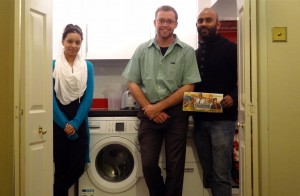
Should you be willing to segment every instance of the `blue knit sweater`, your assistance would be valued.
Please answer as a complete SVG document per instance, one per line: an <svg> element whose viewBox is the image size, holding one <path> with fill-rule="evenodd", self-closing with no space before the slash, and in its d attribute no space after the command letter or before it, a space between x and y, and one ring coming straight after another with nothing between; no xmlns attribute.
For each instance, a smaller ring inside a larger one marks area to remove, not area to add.
<svg viewBox="0 0 300 196"><path fill-rule="evenodd" d="M53 119L55 123L63 129L65 128L66 123L68 123L73 126L77 131L79 127L83 122L84 121L86 121L86 127L88 140L88 144L87 148L89 148L89 135L88 118L88 114L90 110L90 108L92 104L94 88L94 71L92 62L86 61L87 63L88 76L87 77L87 87L84 94L83 98L80 101L80 105L77 112L76 116L71 120L68 120L66 116L59 108L56 99L56 94L54 90L54 87L55 81L53 78ZM79 136L76 134L73 135L68 137L68 139L73 140L74 140ZM54 71L55 64L55 60L53 60L52 66ZM86 160L88 163L89 161L89 156L87 153Z"/></svg>

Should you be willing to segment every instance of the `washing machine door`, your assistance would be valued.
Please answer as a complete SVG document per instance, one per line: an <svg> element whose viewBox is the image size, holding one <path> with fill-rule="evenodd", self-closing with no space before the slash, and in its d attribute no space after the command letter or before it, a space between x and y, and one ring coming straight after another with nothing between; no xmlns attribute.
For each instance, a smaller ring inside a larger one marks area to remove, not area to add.
<svg viewBox="0 0 300 196"><path fill-rule="evenodd" d="M140 154L139 150L135 144L127 138L115 136L111 136L102 139L93 146L90 150L90 155L91 163L87 170L88 175L93 184L103 191L111 193L120 193L125 191L129 189L136 184L139 179L142 175L141 161Z"/></svg>

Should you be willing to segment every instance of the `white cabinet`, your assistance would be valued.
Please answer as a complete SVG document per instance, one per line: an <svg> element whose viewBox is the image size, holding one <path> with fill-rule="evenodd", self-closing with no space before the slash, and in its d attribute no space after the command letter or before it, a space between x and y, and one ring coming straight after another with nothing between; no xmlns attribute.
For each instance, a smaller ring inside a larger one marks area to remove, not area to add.
<svg viewBox="0 0 300 196"><path fill-rule="evenodd" d="M107 1L91 0L86 0L87 6L86 4L87 34L87 38L86 57L90 59L129 59L138 45L143 42L149 40L151 36L150 31L150 25L153 24L153 16L151 17L148 12L151 1L147 0L111 0Z"/></svg>
<svg viewBox="0 0 300 196"><path fill-rule="evenodd" d="M83 29L84 39L81 50L81 54L88 59L130 59L138 45L154 37L155 33L154 22L156 9L162 5L169 5L173 7L177 10L179 17L178 21L179 23L175 32L181 40L196 48L197 44L196 18L198 10L198 0L191 0L187 3L181 0L111 0L107 1L97 0L53 0L53 52L54 58L61 50L61 38L64 27L69 23L77 24Z"/></svg>
<svg viewBox="0 0 300 196"><path fill-rule="evenodd" d="M80 26L83 30L83 33L86 23L85 15L84 11L85 1L83 0L53 0L53 29L53 58L56 58L57 56L62 50L63 49L61 41L62 41L62 36L64 29L67 24L76 24Z"/></svg>

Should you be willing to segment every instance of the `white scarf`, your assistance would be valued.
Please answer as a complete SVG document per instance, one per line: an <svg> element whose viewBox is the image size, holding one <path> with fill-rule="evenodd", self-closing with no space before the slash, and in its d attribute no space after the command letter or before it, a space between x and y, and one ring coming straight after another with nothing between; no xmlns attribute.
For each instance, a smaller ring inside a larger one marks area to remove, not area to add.
<svg viewBox="0 0 300 196"><path fill-rule="evenodd" d="M53 71L53 77L55 80L54 89L56 93L56 96L60 102L64 105L66 105L75 100L79 98L79 102L81 97L84 93L86 89L87 77L87 64L85 60L83 59L77 54L76 58L75 58L73 66L70 66L70 65L66 59L64 53L62 53L57 59L55 63L55 67Z"/></svg>

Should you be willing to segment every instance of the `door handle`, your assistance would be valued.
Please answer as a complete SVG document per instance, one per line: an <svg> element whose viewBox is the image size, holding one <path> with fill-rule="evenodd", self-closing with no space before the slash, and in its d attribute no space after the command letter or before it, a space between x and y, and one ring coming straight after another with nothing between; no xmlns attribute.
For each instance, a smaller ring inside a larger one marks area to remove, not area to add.
<svg viewBox="0 0 300 196"><path fill-rule="evenodd" d="M43 135L47 133L47 131L45 130L43 130L42 126L39 126L38 133Z"/></svg>

